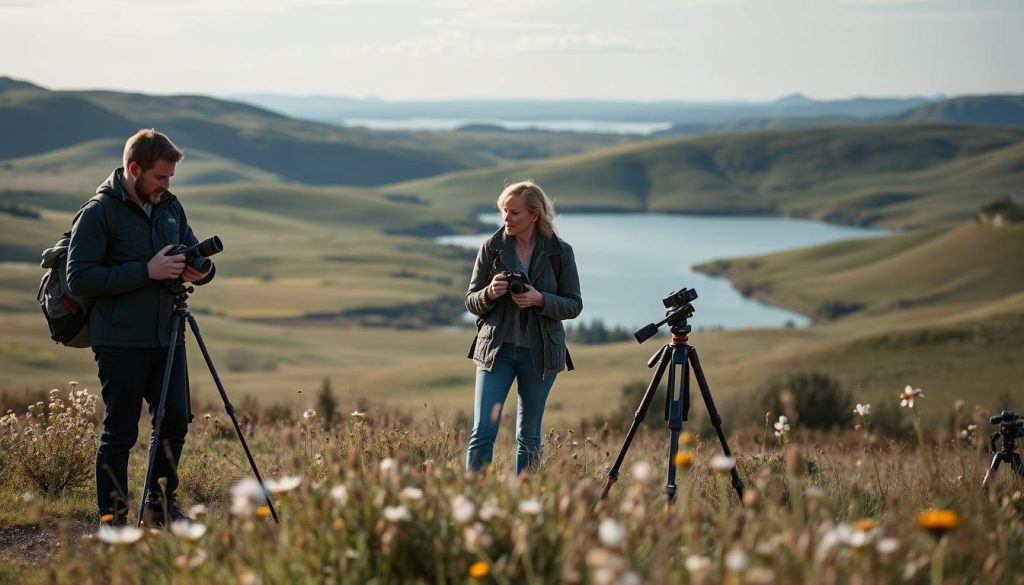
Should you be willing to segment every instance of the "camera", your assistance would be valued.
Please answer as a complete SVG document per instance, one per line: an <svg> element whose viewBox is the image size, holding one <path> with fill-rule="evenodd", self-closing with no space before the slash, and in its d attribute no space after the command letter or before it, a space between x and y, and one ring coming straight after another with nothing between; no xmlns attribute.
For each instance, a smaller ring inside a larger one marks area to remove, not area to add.
<svg viewBox="0 0 1024 585"><path fill-rule="evenodd" d="M526 292L526 287L531 284L527 274L521 271L504 271L502 274L508 279L509 291L513 294L521 294Z"/></svg>
<svg viewBox="0 0 1024 585"><path fill-rule="evenodd" d="M683 288L669 293L669 295L662 299L663 306L667 309L672 309L685 306L698 298L696 290L691 288L687 288Z"/></svg>
<svg viewBox="0 0 1024 585"><path fill-rule="evenodd" d="M638 343L642 343L657 333L659 327L665 323L669 324L673 335L684 335L690 333L691 327L686 321L694 315L694 308L691 303L698 298L696 290L684 287L669 293L662 301L663 305L666 309L666 318L658 323L651 323L635 331L634 336Z"/></svg>
<svg viewBox="0 0 1024 585"><path fill-rule="evenodd" d="M192 246L187 246L179 244L170 249L166 254L167 256L182 254L185 256L185 261L186 265L204 273L208 272L212 266L212 261L208 258L224 250L221 241L218 236L214 235Z"/></svg>
<svg viewBox="0 0 1024 585"><path fill-rule="evenodd" d="M999 425L999 433L1005 436L1016 438L1024 436L1024 420L1012 410L1004 410L998 415L990 417L990 424Z"/></svg>

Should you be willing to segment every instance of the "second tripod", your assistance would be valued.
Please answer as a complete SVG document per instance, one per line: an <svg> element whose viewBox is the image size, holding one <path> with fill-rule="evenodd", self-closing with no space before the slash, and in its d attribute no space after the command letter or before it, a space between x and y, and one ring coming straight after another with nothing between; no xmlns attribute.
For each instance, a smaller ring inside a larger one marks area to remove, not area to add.
<svg viewBox="0 0 1024 585"><path fill-rule="evenodd" d="M162 422L165 414L167 394L179 335L183 342L185 322L187 322L199 346L225 407L226 411L234 426L237 435L244 449L253 472L260 485L264 483L235 414L235 410L228 397L202 337L197 323L188 306L188 296L192 289L179 282L168 285L174 296L174 311L172 319L170 344L168 348L165 369L160 396L155 411L152 436L150 445L147 469L138 517L137 525L141 524L148 499ZM269 494L266 494L266 502L275 522L278 522L278 515Z"/></svg>
<svg viewBox="0 0 1024 585"><path fill-rule="evenodd" d="M613 466L609 469L607 479L601 497L606 499L611 487L617 479L620 467L636 433L645 417L666 370L668 374L664 412L664 419L669 430L667 492L668 501L673 502L677 493L675 460L678 450L678 443L683 424L688 418L691 403L690 394L690 372L691 366L710 418L726 456L732 456L722 425L722 420L715 405L695 348L687 343L691 328L687 321L693 314L692 300L697 298L696 290L684 288L669 295L662 301L668 309L666 318L658 324L650 324L634 334L640 344L654 335L662 324L669 323L672 336L671 342L665 345L648 360L648 367L657 367L642 399ZM735 467L730 470L733 487L741 501L743 497L743 483Z"/></svg>

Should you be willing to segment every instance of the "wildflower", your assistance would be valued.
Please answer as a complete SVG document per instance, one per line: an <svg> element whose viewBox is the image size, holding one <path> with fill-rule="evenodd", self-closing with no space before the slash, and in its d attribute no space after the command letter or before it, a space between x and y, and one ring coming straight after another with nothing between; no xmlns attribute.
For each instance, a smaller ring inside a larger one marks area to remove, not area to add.
<svg viewBox="0 0 1024 585"><path fill-rule="evenodd" d="M122 527L114 527L106 525L99 526L96 536L100 541L114 545L129 545L134 543L141 539L144 533L142 529L135 527L128 526Z"/></svg>
<svg viewBox="0 0 1024 585"><path fill-rule="evenodd" d="M237 575L240 585L259 585L261 581L257 573L252 569L248 568L244 568L238 571Z"/></svg>
<svg viewBox="0 0 1024 585"><path fill-rule="evenodd" d="M602 521L599 526L598 532L599 540L606 546L610 548L615 548L622 544L626 536L626 531L625 527L613 519L609 518Z"/></svg>
<svg viewBox="0 0 1024 585"><path fill-rule="evenodd" d="M423 497L423 490L415 487L406 487L399 493L399 498L407 502L413 502L421 500Z"/></svg>
<svg viewBox="0 0 1024 585"><path fill-rule="evenodd" d="M960 437L965 440L973 438L975 432L977 428L975 424L970 424L964 429L960 431Z"/></svg>
<svg viewBox="0 0 1024 585"><path fill-rule="evenodd" d="M189 508L189 516L196 519L200 519L204 518L207 514L207 507L202 504L195 504Z"/></svg>
<svg viewBox="0 0 1024 585"><path fill-rule="evenodd" d="M676 467L683 468L688 468L692 466L694 459L693 453L689 451L684 451L676 454L674 462Z"/></svg>
<svg viewBox="0 0 1024 585"><path fill-rule="evenodd" d="M106 513L101 516L99 520L101 524L109 524L113 522L114 518L114 514L110 513Z"/></svg>
<svg viewBox="0 0 1024 585"><path fill-rule="evenodd" d="M302 476L295 475L297 476L285 476L277 480L267 480L265 484L267 491L273 494L283 494L294 490L302 483Z"/></svg>
<svg viewBox="0 0 1024 585"><path fill-rule="evenodd" d="M397 470L397 463L394 459L390 458L386 458L381 460L379 466L381 473L386 474L392 473Z"/></svg>
<svg viewBox="0 0 1024 585"><path fill-rule="evenodd" d="M29 492L24 492L22 495L22 499L23 503L27 504L31 504L35 501L35 497L33 493Z"/></svg>
<svg viewBox="0 0 1024 585"><path fill-rule="evenodd" d="M902 407L913 408L915 399L924 397L923 391L919 388L914 388L908 384L903 391L897 396L901 399L900 406Z"/></svg>
<svg viewBox="0 0 1024 585"><path fill-rule="evenodd" d="M712 457L710 463L711 468L717 473L725 475L736 466L736 460L734 457L723 455L717 455Z"/></svg>
<svg viewBox="0 0 1024 585"><path fill-rule="evenodd" d="M746 553L740 548L733 548L724 556L724 563L728 571L735 573L741 573L747 569L749 565L749 559Z"/></svg>
<svg viewBox="0 0 1024 585"><path fill-rule="evenodd" d="M879 554L886 555L892 554L898 551L900 544L898 539L891 537L887 537L879 540L876 544L876 549Z"/></svg>
<svg viewBox="0 0 1024 585"><path fill-rule="evenodd" d="M207 526L204 524L191 522L187 520L176 520L171 525L171 532L176 536L184 540L194 542L199 540L207 532Z"/></svg>
<svg viewBox="0 0 1024 585"><path fill-rule="evenodd" d="M271 509L269 505L264 504L256 507L255 511L255 515L261 519L265 519L271 515Z"/></svg>
<svg viewBox="0 0 1024 585"><path fill-rule="evenodd" d="M235 515L249 516L254 512L255 506L262 504L266 501L266 493L262 485L256 480L252 478L245 478L231 488L232 504L231 513Z"/></svg>
<svg viewBox="0 0 1024 585"><path fill-rule="evenodd" d="M919 513L916 517L916 522L919 527L931 533L936 537L940 537L946 533L951 531L957 529L960 523L960 517L955 511L947 509L931 509Z"/></svg>
<svg viewBox="0 0 1024 585"><path fill-rule="evenodd" d="M463 495L459 494L452 501L452 515L454 520L460 524L465 524L473 520L475 513L475 505L471 500Z"/></svg>
<svg viewBox="0 0 1024 585"><path fill-rule="evenodd" d="M520 514L533 515L535 516L540 514L542 510L542 505L537 499L531 499L520 502L519 507Z"/></svg>
<svg viewBox="0 0 1024 585"><path fill-rule="evenodd" d="M791 428L787 417L783 415L780 415L778 421L773 425L775 429L775 436L778 438L784 438Z"/></svg>
<svg viewBox="0 0 1024 585"><path fill-rule="evenodd" d="M348 497L347 487L344 485L336 485L330 491L330 496L338 505L345 506L348 501Z"/></svg>
<svg viewBox="0 0 1024 585"><path fill-rule="evenodd" d="M684 447L693 445L696 443L697 437L693 432L685 431L680 434L679 439L679 445Z"/></svg>
<svg viewBox="0 0 1024 585"><path fill-rule="evenodd" d="M317 412L313 409L311 408L306 410L303 414L303 419L305 420L309 420L314 418L317 416Z"/></svg>
<svg viewBox="0 0 1024 585"><path fill-rule="evenodd" d="M871 405L868 403L861 404L859 403L854 407L853 413L859 416L864 417L870 414L871 409Z"/></svg>
<svg viewBox="0 0 1024 585"><path fill-rule="evenodd" d="M469 569L469 577L476 579L480 579L487 576L491 570L487 562L479 561L472 564Z"/></svg>
<svg viewBox="0 0 1024 585"><path fill-rule="evenodd" d="M352 412L350 416L357 418L363 418L367 415L365 414L367 413L356 410Z"/></svg>
<svg viewBox="0 0 1024 585"><path fill-rule="evenodd" d="M876 523L873 519L869 518L863 518L853 523L853 528L858 531L865 532L869 532L873 531L877 527Z"/></svg>
<svg viewBox="0 0 1024 585"><path fill-rule="evenodd" d="M487 521L504 515L502 510L493 499L488 499L482 506L479 514L481 519Z"/></svg>
<svg viewBox="0 0 1024 585"><path fill-rule="evenodd" d="M384 508L384 517L391 522L398 522L411 520L411 515L406 507L402 505L397 506L388 506Z"/></svg>
<svg viewBox="0 0 1024 585"><path fill-rule="evenodd" d="M709 571L711 567L711 560L707 557L696 555L690 555L685 561L685 567L690 573L696 577L700 577Z"/></svg>
<svg viewBox="0 0 1024 585"><path fill-rule="evenodd" d="M492 545L493 541L487 533L485 527L478 522L464 528L463 535L467 552L474 554Z"/></svg>
<svg viewBox="0 0 1024 585"><path fill-rule="evenodd" d="M640 484L646 485L651 481L652 475L652 469L649 463L641 461L633 465L631 469L632 477Z"/></svg>

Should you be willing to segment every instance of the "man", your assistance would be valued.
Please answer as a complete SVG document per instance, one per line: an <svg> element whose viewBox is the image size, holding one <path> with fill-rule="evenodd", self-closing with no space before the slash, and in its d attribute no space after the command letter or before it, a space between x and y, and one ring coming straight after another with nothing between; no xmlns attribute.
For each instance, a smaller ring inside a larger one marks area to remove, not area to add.
<svg viewBox="0 0 1024 585"><path fill-rule="evenodd" d="M105 201L89 201L73 226L68 255L68 286L74 294L91 297L94 303L90 314L90 343L97 363L105 412L96 461L97 501L101 520L123 525L127 520L129 451L136 442L143 398L154 414L160 396L172 324L174 298L166 283L180 279L200 286L213 279L214 269L205 274L185 264L184 255L165 255L176 244L194 245L198 240L188 224L180 201L166 189L183 154L165 135L148 128L127 139L122 163L96 191L107 196ZM147 521L159 525L185 516L176 502L177 466L190 420L184 347L175 351L151 485Z"/></svg>

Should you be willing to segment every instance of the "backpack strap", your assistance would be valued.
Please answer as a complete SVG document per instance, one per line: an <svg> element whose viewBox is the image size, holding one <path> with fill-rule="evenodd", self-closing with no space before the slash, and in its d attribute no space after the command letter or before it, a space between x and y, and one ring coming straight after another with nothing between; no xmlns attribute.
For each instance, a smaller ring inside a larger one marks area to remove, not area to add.
<svg viewBox="0 0 1024 585"><path fill-rule="evenodd" d="M107 227L106 232L108 247L113 241L118 229L118 223L116 209L114 208L115 202L113 196L105 192L95 194L86 204L93 201L98 201L103 208Z"/></svg>

